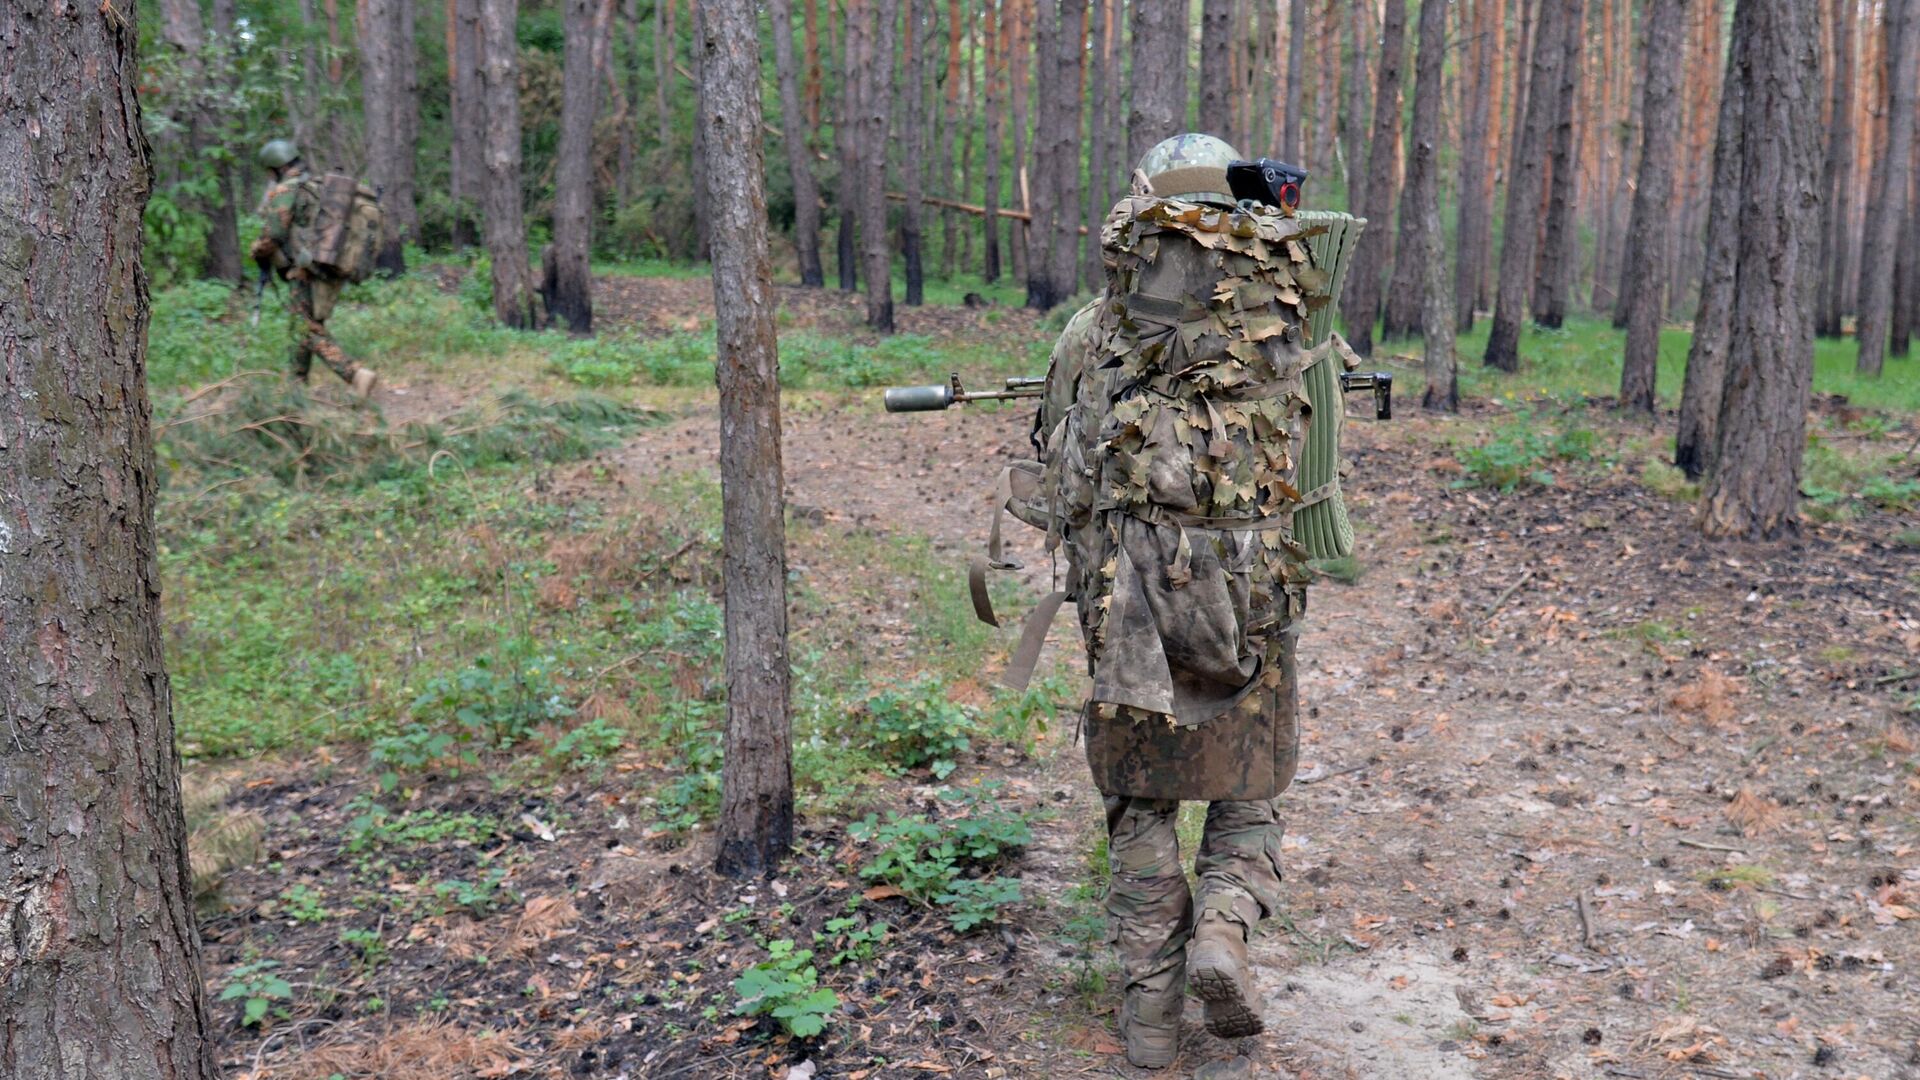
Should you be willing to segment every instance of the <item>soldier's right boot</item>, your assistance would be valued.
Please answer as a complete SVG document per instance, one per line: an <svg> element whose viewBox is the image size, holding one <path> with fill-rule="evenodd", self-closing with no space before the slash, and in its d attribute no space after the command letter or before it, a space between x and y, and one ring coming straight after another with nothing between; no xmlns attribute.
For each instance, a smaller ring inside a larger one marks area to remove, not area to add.
<svg viewBox="0 0 1920 1080"><path fill-rule="evenodd" d="M360 398L365 399L371 396L377 380L377 375L372 369L365 367L360 367L353 375L351 383L353 392Z"/></svg>
<svg viewBox="0 0 1920 1080"><path fill-rule="evenodd" d="M1201 914L1192 936L1188 959L1188 976L1195 993L1205 1002L1205 1021L1208 1032L1223 1038L1239 1038L1257 1034L1264 1030L1264 1020L1259 1011L1251 982L1248 961L1247 927L1226 911L1209 905Z"/></svg>
<svg viewBox="0 0 1920 1080"><path fill-rule="evenodd" d="M1127 1061L1138 1068L1159 1069L1172 1065L1178 1053L1179 1023L1184 1007L1184 986L1177 978L1173 986L1166 988L1128 987L1118 1022Z"/></svg>

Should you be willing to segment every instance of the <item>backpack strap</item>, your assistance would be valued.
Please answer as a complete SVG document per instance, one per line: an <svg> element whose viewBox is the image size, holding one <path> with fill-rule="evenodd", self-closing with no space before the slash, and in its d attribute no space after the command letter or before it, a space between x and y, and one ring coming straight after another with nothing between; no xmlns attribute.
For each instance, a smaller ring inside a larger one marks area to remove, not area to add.
<svg viewBox="0 0 1920 1080"><path fill-rule="evenodd" d="M1043 599L1025 621L1021 637L1013 655L998 681L1002 686L1017 691L1024 691L1030 682L1055 615L1068 597L1065 591L1055 591Z"/></svg>

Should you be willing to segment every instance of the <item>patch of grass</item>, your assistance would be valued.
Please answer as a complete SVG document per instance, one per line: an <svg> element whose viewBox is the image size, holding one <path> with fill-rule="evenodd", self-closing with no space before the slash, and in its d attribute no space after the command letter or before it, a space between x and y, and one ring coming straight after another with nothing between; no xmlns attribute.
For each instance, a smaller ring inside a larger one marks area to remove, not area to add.
<svg viewBox="0 0 1920 1080"><path fill-rule="evenodd" d="M1774 880L1772 872L1761 866L1743 864L1710 869L1702 873L1699 880L1710 889L1716 891L1729 891L1740 888L1759 889L1771 886Z"/></svg>
<svg viewBox="0 0 1920 1080"><path fill-rule="evenodd" d="M984 378L999 374L1030 374L1045 371L1044 342L1023 352L992 343L901 334L870 342L856 342L808 329L782 332L779 343L781 386L790 389L863 389L901 383L942 381L956 369ZM590 339L557 339L549 349L550 372L579 385L594 387L633 385L672 387L707 387L713 384L716 345L711 330L650 337L609 331Z"/></svg>
<svg viewBox="0 0 1920 1080"><path fill-rule="evenodd" d="M1527 486L1553 486L1556 481L1553 466L1593 462L1598 455L1599 436L1591 429L1565 422L1552 423L1529 409L1521 409L1509 420L1489 430L1481 443L1460 449L1456 456L1467 473L1458 485L1490 487L1507 493Z"/></svg>
<svg viewBox="0 0 1920 1080"><path fill-rule="evenodd" d="M1854 454L1842 452L1827 440L1815 435L1809 437L1801 486L1808 514L1824 521L1844 518L1875 510L1896 514L1911 514L1920 509L1920 476L1902 454Z"/></svg>
<svg viewBox="0 0 1920 1080"><path fill-rule="evenodd" d="M1342 558L1314 560L1309 565L1316 578L1337 582L1346 585L1357 584L1363 574L1364 569L1357 556L1349 555Z"/></svg>

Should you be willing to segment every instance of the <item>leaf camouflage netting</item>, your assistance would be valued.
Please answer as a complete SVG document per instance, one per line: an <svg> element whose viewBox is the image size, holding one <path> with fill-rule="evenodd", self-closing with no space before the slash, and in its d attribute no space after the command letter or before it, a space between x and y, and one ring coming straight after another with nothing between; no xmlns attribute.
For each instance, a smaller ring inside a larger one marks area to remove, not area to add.
<svg viewBox="0 0 1920 1080"><path fill-rule="evenodd" d="M578 459L613 444L635 427L659 420L658 414L587 391L558 400L540 400L517 388L480 400L443 419L390 425L377 410L345 404L276 377L236 377L184 396L157 426L157 453L167 482L201 486L267 475L288 486L318 482L352 487L418 473L443 450L470 468L515 461L556 462Z"/></svg>

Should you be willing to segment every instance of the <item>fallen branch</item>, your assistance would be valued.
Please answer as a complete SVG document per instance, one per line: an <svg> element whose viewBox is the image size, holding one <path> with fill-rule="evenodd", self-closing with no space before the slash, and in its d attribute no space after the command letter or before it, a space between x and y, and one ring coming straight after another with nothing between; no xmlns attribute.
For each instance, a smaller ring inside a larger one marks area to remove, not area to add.
<svg viewBox="0 0 1920 1080"><path fill-rule="evenodd" d="M1681 846L1710 851L1728 853L1747 854L1747 849L1743 847L1737 847L1713 844L1686 838L1679 838L1676 842Z"/></svg>
<svg viewBox="0 0 1920 1080"><path fill-rule="evenodd" d="M930 196L921 196L924 204L952 209L977 216L986 216L987 211L983 206ZM1001 217L1027 222L1031 222L1031 215L1024 211L1008 208L996 208L994 212ZM886 197L893 202L903 202L907 199L903 193L889 192ZM1084 236L1086 229L1081 225L1080 231Z"/></svg>
<svg viewBox="0 0 1920 1080"><path fill-rule="evenodd" d="M1509 599L1536 574L1536 569L1530 568L1517 580L1500 593L1486 612L1482 619L1483 623L1490 622Z"/></svg>
<svg viewBox="0 0 1920 1080"><path fill-rule="evenodd" d="M1583 945L1590 951L1602 952L1595 942L1595 922L1587 892L1583 890L1576 895L1576 911L1581 925Z"/></svg>

